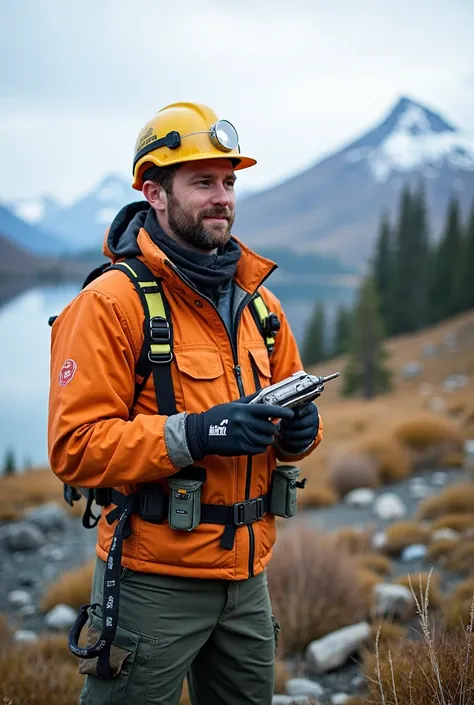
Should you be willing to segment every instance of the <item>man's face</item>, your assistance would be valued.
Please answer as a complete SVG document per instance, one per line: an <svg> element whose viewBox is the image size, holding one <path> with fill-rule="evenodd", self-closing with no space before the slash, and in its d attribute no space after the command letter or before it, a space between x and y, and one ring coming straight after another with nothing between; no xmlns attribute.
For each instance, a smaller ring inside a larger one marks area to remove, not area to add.
<svg viewBox="0 0 474 705"><path fill-rule="evenodd" d="M203 251L210 251L228 242L235 216L235 197L234 184L236 179L231 161L226 159L213 159L184 163L174 175L172 185L172 190L167 199L167 215L169 227L183 242Z"/></svg>

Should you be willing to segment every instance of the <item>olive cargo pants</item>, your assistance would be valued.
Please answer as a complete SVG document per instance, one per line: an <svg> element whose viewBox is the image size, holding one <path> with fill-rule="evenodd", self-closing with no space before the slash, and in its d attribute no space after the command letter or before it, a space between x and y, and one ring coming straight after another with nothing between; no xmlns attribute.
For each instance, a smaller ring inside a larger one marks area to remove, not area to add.
<svg viewBox="0 0 474 705"><path fill-rule="evenodd" d="M195 579L149 574L123 569L121 578L119 621L113 648L113 663L122 669L112 679L104 680L87 674L79 705L178 705L184 679L187 674L192 705L271 705L274 682L275 634L265 572L243 581ZM92 603L102 603L102 588L105 563L97 558L92 590ZM101 627L100 613L92 616L92 629ZM92 662L83 661L81 667L92 668ZM92 642L98 635L91 634Z"/></svg>

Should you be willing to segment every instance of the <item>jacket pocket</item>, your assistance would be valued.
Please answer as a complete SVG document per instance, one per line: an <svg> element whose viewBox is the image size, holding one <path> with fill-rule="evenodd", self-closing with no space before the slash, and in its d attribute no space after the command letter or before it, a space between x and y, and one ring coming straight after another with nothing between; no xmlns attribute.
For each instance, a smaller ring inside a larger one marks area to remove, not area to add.
<svg viewBox="0 0 474 705"><path fill-rule="evenodd" d="M271 379L271 371L269 358L267 349L264 347L257 347L249 349L249 358L252 375L254 382L254 386L255 390L261 389L263 387L269 386Z"/></svg>
<svg viewBox="0 0 474 705"><path fill-rule="evenodd" d="M176 350L174 352L179 373L185 407L182 411L193 412L201 412L217 404L229 401L226 385L223 364L217 349L199 346L191 348Z"/></svg>

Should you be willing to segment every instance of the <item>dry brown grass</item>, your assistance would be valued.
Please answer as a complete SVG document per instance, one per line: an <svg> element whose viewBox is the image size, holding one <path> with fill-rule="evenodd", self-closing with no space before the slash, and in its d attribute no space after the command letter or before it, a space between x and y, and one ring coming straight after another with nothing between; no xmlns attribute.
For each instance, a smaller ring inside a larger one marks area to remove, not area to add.
<svg viewBox="0 0 474 705"><path fill-rule="evenodd" d="M458 543L458 539L440 539L433 542L428 546L428 550L425 558L425 562L428 563L434 562L443 565L446 557Z"/></svg>
<svg viewBox="0 0 474 705"><path fill-rule="evenodd" d="M63 500L63 485L50 469L32 469L20 474L0 477L0 520L5 517L5 521L19 518L23 510L51 501L56 501L66 508L74 516L80 516L84 510L84 501L78 502L72 509Z"/></svg>
<svg viewBox="0 0 474 705"><path fill-rule="evenodd" d="M355 451L366 455L373 459L376 464L380 483L385 484L391 484L402 480L409 475L411 471L410 458L409 453L398 440L390 435L372 431L364 435L357 443L355 447Z"/></svg>
<svg viewBox="0 0 474 705"><path fill-rule="evenodd" d="M374 587L379 583L384 582L384 578L379 574L366 568L358 568L355 576L361 587L361 591L366 605L369 612L371 611L374 605L373 597Z"/></svg>
<svg viewBox="0 0 474 705"><path fill-rule="evenodd" d="M450 629L458 628L463 625L466 627L469 623L471 610L474 598L474 578L470 578L458 584L452 592L446 599L443 605L442 615L445 626Z"/></svg>
<svg viewBox="0 0 474 705"><path fill-rule="evenodd" d="M61 641L54 637L44 637L35 643L11 643L7 637L0 639L0 704L5 705L63 705L76 705L84 678L77 671L77 659L68 651L65 640Z"/></svg>
<svg viewBox="0 0 474 705"><path fill-rule="evenodd" d="M438 574L427 572L416 572L400 577L396 579L395 583L407 587L413 591L418 599L421 600L422 595L425 595L428 588L428 595L429 605L433 608L437 608L442 604L443 596L440 587L440 580Z"/></svg>
<svg viewBox="0 0 474 705"><path fill-rule="evenodd" d="M374 458L367 454L351 452L339 453L330 460L328 468L328 480L342 498L344 496L354 489L364 487L376 487L380 484L377 464Z"/></svg>
<svg viewBox="0 0 474 705"><path fill-rule="evenodd" d="M440 457L438 463L438 467L445 468L463 468L465 460L464 453L460 451L451 451Z"/></svg>
<svg viewBox="0 0 474 705"><path fill-rule="evenodd" d="M332 505L339 501L339 497L334 489L329 485L323 482L319 484L310 481L303 490L299 491L298 496L298 504L299 508L315 508Z"/></svg>
<svg viewBox="0 0 474 705"><path fill-rule="evenodd" d="M90 596L93 574L95 563L94 559L73 570L63 573L59 578L57 582L51 585L43 597L40 604L40 608L43 612L47 612L59 604L66 604L73 608L78 609L81 605L90 603Z"/></svg>
<svg viewBox="0 0 474 705"><path fill-rule="evenodd" d="M359 621L367 615L367 607L361 584L356 573L357 561L348 551L337 545L334 537L298 523L281 532L277 539L272 559L268 567L268 582L273 609L281 627L280 636L283 654L301 653L311 641L339 628Z"/></svg>
<svg viewBox="0 0 474 705"><path fill-rule="evenodd" d="M390 574L392 569L392 564L388 557L377 553L365 553L357 556L358 565L361 569L365 569L380 576L386 576Z"/></svg>
<svg viewBox="0 0 474 705"><path fill-rule="evenodd" d="M368 647L371 651L375 649L378 636L378 641L381 646L390 646L397 643L402 639L406 638L408 633L408 629L407 627L387 619L385 620L376 620L371 625L371 633L368 642Z"/></svg>
<svg viewBox="0 0 474 705"><path fill-rule="evenodd" d="M422 451L432 448L437 448L445 454L448 450L461 450L463 446L463 439L455 423L446 418L441 418L434 415L425 414L419 416L413 417L397 425L394 429L393 434L406 446L417 451Z"/></svg>
<svg viewBox="0 0 474 705"><path fill-rule="evenodd" d="M387 540L383 550L392 555L399 555L404 548L413 544L428 544L430 539L430 530L413 521L400 521L390 525L385 529L385 533Z"/></svg>
<svg viewBox="0 0 474 705"><path fill-rule="evenodd" d="M358 555L372 551L372 532L369 530L358 530L349 526L341 528L332 534L336 541L337 546L348 552L353 555Z"/></svg>
<svg viewBox="0 0 474 705"><path fill-rule="evenodd" d="M286 684L290 677L290 674L286 665L285 662L277 658L275 664L275 683L274 692L282 694L286 692Z"/></svg>
<svg viewBox="0 0 474 705"><path fill-rule="evenodd" d="M454 572L464 575L474 575L474 540L469 540L465 541L459 541L450 553L445 556L444 567Z"/></svg>
<svg viewBox="0 0 474 705"><path fill-rule="evenodd" d="M432 531L441 528L448 528L462 533L467 530L474 528L474 513L457 514L453 513L451 514L443 515L434 521L432 525Z"/></svg>
<svg viewBox="0 0 474 705"><path fill-rule="evenodd" d="M420 504L418 513L421 518L426 519L435 519L444 515L456 513L474 513L474 483L457 483L445 488L439 495L426 498Z"/></svg>

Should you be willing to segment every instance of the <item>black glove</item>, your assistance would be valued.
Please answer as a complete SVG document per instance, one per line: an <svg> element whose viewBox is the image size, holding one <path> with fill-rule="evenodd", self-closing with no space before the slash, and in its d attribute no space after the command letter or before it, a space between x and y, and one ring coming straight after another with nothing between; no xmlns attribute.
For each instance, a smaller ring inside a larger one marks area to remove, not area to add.
<svg viewBox="0 0 474 705"><path fill-rule="evenodd" d="M277 438L279 444L283 451L296 455L308 448L315 438L319 428L319 416L317 407L312 401L302 406L294 409L294 417L290 419L283 419L280 423Z"/></svg>
<svg viewBox="0 0 474 705"><path fill-rule="evenodd" d="M186 418L186 436L189 451L194 461L198 461L207 455L233 456L246 455L254 455L262 453L272 444L277 428L269 419L276 418L288 420L293 417L293 410L272 405L246 403L252 396L236 401L215 406L202 413L191 413Z"/></svg>

